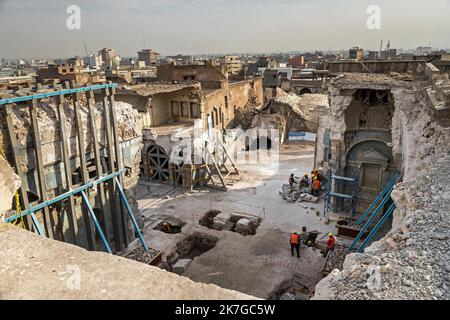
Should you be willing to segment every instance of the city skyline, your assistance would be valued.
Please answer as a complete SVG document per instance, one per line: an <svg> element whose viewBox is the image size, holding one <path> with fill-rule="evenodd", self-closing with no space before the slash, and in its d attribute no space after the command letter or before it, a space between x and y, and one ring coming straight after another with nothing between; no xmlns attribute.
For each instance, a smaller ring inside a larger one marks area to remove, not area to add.
<svg viewBox="0 0 450 320"><path fill-rule="evenodd" d="M375 1L357 0L348 0L337 3L329 0L310 1L300 0L264 1L248 0L215 1L195 0L154 0L149 3L139 0L127 1L126 6L116 2L111 3L104 0L88 1L59 1L43 0L38 3L21 1L0 0L0 39L3 44L0 48L0 57L11 58L63 58L77 55L84 56L84 42L89 53L95 52L104 47L114 47L120 56L134 57L141 48L153 48L164 56L180 54L194 55L236 53L271 53L295 51L334 50L344 50L356 45L367 50L378 50L382 38L385 44L390 39L393 48L406 48L411 49L421 46L447 49L450 42L446 35L450 33L450 25L447 21L450 11L450 0L436 0L431 3L420 0ZM381 30L369 30L365 24L369 16L366 9L371 5L378 5L381 11ZM67 28L66 21L70 15L65 10L72 5L79 6L81 21L80 29L71 30ZM427 11L421 10L426 3Z"/></svg>

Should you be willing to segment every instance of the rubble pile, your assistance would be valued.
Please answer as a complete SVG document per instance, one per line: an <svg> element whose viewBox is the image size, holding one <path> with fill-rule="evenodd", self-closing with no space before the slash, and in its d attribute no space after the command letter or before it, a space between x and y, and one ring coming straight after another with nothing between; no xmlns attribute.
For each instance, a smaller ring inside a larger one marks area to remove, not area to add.
<svg viewBox="0 0 450 320"><path fill-rule="evenodd" d="M340 271L343 267L343 264L346 256L348 252L348 248L344 246L338 245L336 245L334 249L335 250L330 251L328 255L327 259L323 268L323 272L330 272L335 269L339 269Z"/></svg>
<svg viewBox="0 0 450 320"><path fill-rule="evenodd" d="M232 129L239 127L240 127L244 130L249 130L252 126L252 122L254 118L259 112L259 110L254 107L247 106L243 108L237 108L233 119L229 124L229 128Z"/></svg>
<svg viewBox="0 0 450 320"><path fill-rule="evenodd" d="M126 257L126 258L143 263L148 264L150 264L152 261L160 252L150 248L149 247L148 252L145 252L144 248L141 246L139 246L129 254Z"/></svg>

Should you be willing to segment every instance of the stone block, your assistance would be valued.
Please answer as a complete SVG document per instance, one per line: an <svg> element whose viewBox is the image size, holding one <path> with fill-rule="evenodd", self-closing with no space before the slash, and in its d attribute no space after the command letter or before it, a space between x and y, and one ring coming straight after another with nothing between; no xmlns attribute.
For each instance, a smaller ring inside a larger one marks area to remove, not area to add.
<svg viewBox="0 0 450 320"><path fill-rule="evenodd" d="M248 235L250 232L252 228L252 225L251 220L247 219L243 218L245 219L241 219L237 222L235 230L236 232L244 235Z"/></svg>
<svg viewBox="0 0 450 320"><path fill-rule="evenodd" d="M192 259L181 259L172 267L173 272L179 275L183 274L192 262Z"/></svg>
<svg viewBox="0 0 450 320"><path fill-rule="evenodd" d="M224 230L230 230L233 225L231 222L231 215L226 213L220 213L215 217L213 221L213 225L215 229Z"/></svg>

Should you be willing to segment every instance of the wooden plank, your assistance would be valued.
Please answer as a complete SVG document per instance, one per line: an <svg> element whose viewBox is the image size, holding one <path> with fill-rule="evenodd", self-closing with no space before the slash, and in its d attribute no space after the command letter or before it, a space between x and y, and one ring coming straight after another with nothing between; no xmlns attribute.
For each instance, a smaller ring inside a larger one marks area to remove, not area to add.
<svg viewBox="0 0 450 320"><path fill-rule="evenodd" d="M59 97L59 103L57 107L58 111L59 125L62 153L63 157L65 180L66 178L66 191L71 190L72 186L72 178L69 151L67 140L67 135L65 131L65 127L66 119L64 111L64 103L65 99L62 93ZM69 199L69 208L67 212L69 224L69 228L72 236L73 244L77 244L78 225L76 215L75 205L73 195Z"/></svg>
<svg viewBox="0 0 450 320"><path fill-rule="evenodd" d="M86 147L84 139L83 129L83 125L81 119L80 108L79 103L80 93L73 93L72 96L75 115L75 119L77 130L77 135L79 150L78 148L78 153L80 160L80 168L82 180L83 185L87 183L89 179L87 171L86 151ZM95 241L93 230L89 216L89 214L86 209L82 207L83 216L85 224L87 240L89 250L96 250ZM71 87L75 87L74 82ZM66 81L66 87L68 84Z"/></svg>
<svg viewBox="0 0 450 320"><path fill-rule="evenodd" d="M114 141L114 147L117 169L118 170L122 170L123 167L122 162L121 151L118 138L117 126L118 126L116 113L115 106L115 100L114 98L115 90L114 86L111 90L111 95L109 95L109 99L111 111L112 126L112 130ZM129 244L127 230L127 218L121 201L120 203L120 218L123 235L124 244L125 248ZM123 175L119 175L119 181L122 186L124 186L123 179ZM111 80L109 83L112 84Z"/></svg>
<svg viewBox="0 0 450 320"><path fill-rule="evenodd" d="M95 103L93 90L92 90L87 93L88 102L89 118L90 127L94 149L95 165L98 179L103 175L103 170L101 162L100 152L100 148L99 143L97 137L97 130L95 121L94 114L93 104ZM105 230L105 236L107 241L110 241L108 236L106 218L106 213L107 209L106 205L104 184L102 182L98 187L97 197L101 207L103 214L102 229Z"/></svg>
<svg viewBox="0 0 450 320"><path fill-rule="evenodd" d="M218 175L222 185L225 191L227 188L221 173L215 160L213 156L210 152L208 147L208 143L206 141L205 147L207 154L211 159L213 163L215 170L216 168L217 175Z"/></svg>
<svg viewBox="0 0 450 320"><path fill-rule="evenodd" d="M225 146L221 140L220 138L218 139L219 143L223 149L223 152L224 150L226 156L229 160L237 175L238 174L239 176L239 172L236 166L234 161L228 152Z"/></svg>
<svg viewBox="0 0 450 320"><path fill-rule="evenodd" d="M33 139L33 143L35 154L35 169L37 173L38 179L40 198L41 202L48 201L46 184L44 170L44 166L42 156L42 148L40 139L39 128L37 120L37 100L33 99L30 107L31 121L31 127ZM52 220L48 206L43 209L43 218L44 222L45 230L47 237L54 239L54 234L52 224Z"/></svg>
<svg viewBox="0 0 450 320"><path fill-rule="evenodd" d="M17 140L12 119L12 109L11 105L6 105L6 119L9 136L10 141L11 145L14 164L17 174L21 180L21 185L20 189L21 195L21 201L22 209L29 209L29 201L27 191L28 182L26 176L23 172L21 166L22 163L20 153L19 143ZM24 222L27 229L31 231L33 224L30 216L26 216Z"/></svg>
<svg viewBox="0 0 450 320"><path fill-rule="evenodd" d="M116 194L116 187L115 183L108 183L108 188L110 204L110 214L113 227L114 239L114 243L116 251L120 251L124 248L121 234L119 221L118 212L120 212L120 206ZM113 151L113 142L111 128L111 119L109 101L109 89L105 87L103 100L105 123L105 129L107 141L108 162L109 168L110 173L115 172L115 155Z"/></svg>

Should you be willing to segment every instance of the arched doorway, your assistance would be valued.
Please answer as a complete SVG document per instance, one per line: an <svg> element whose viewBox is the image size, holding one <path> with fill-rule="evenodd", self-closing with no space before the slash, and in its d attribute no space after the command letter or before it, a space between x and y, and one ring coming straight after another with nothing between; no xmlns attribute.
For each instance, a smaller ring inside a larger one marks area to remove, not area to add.
<svg viewBox="0 0 450 320"><path fill-rule="evenodd" d="M312 93L311 89L307 88L302 88L299 92L300 95L306 94L310 94Z"/></svg>

